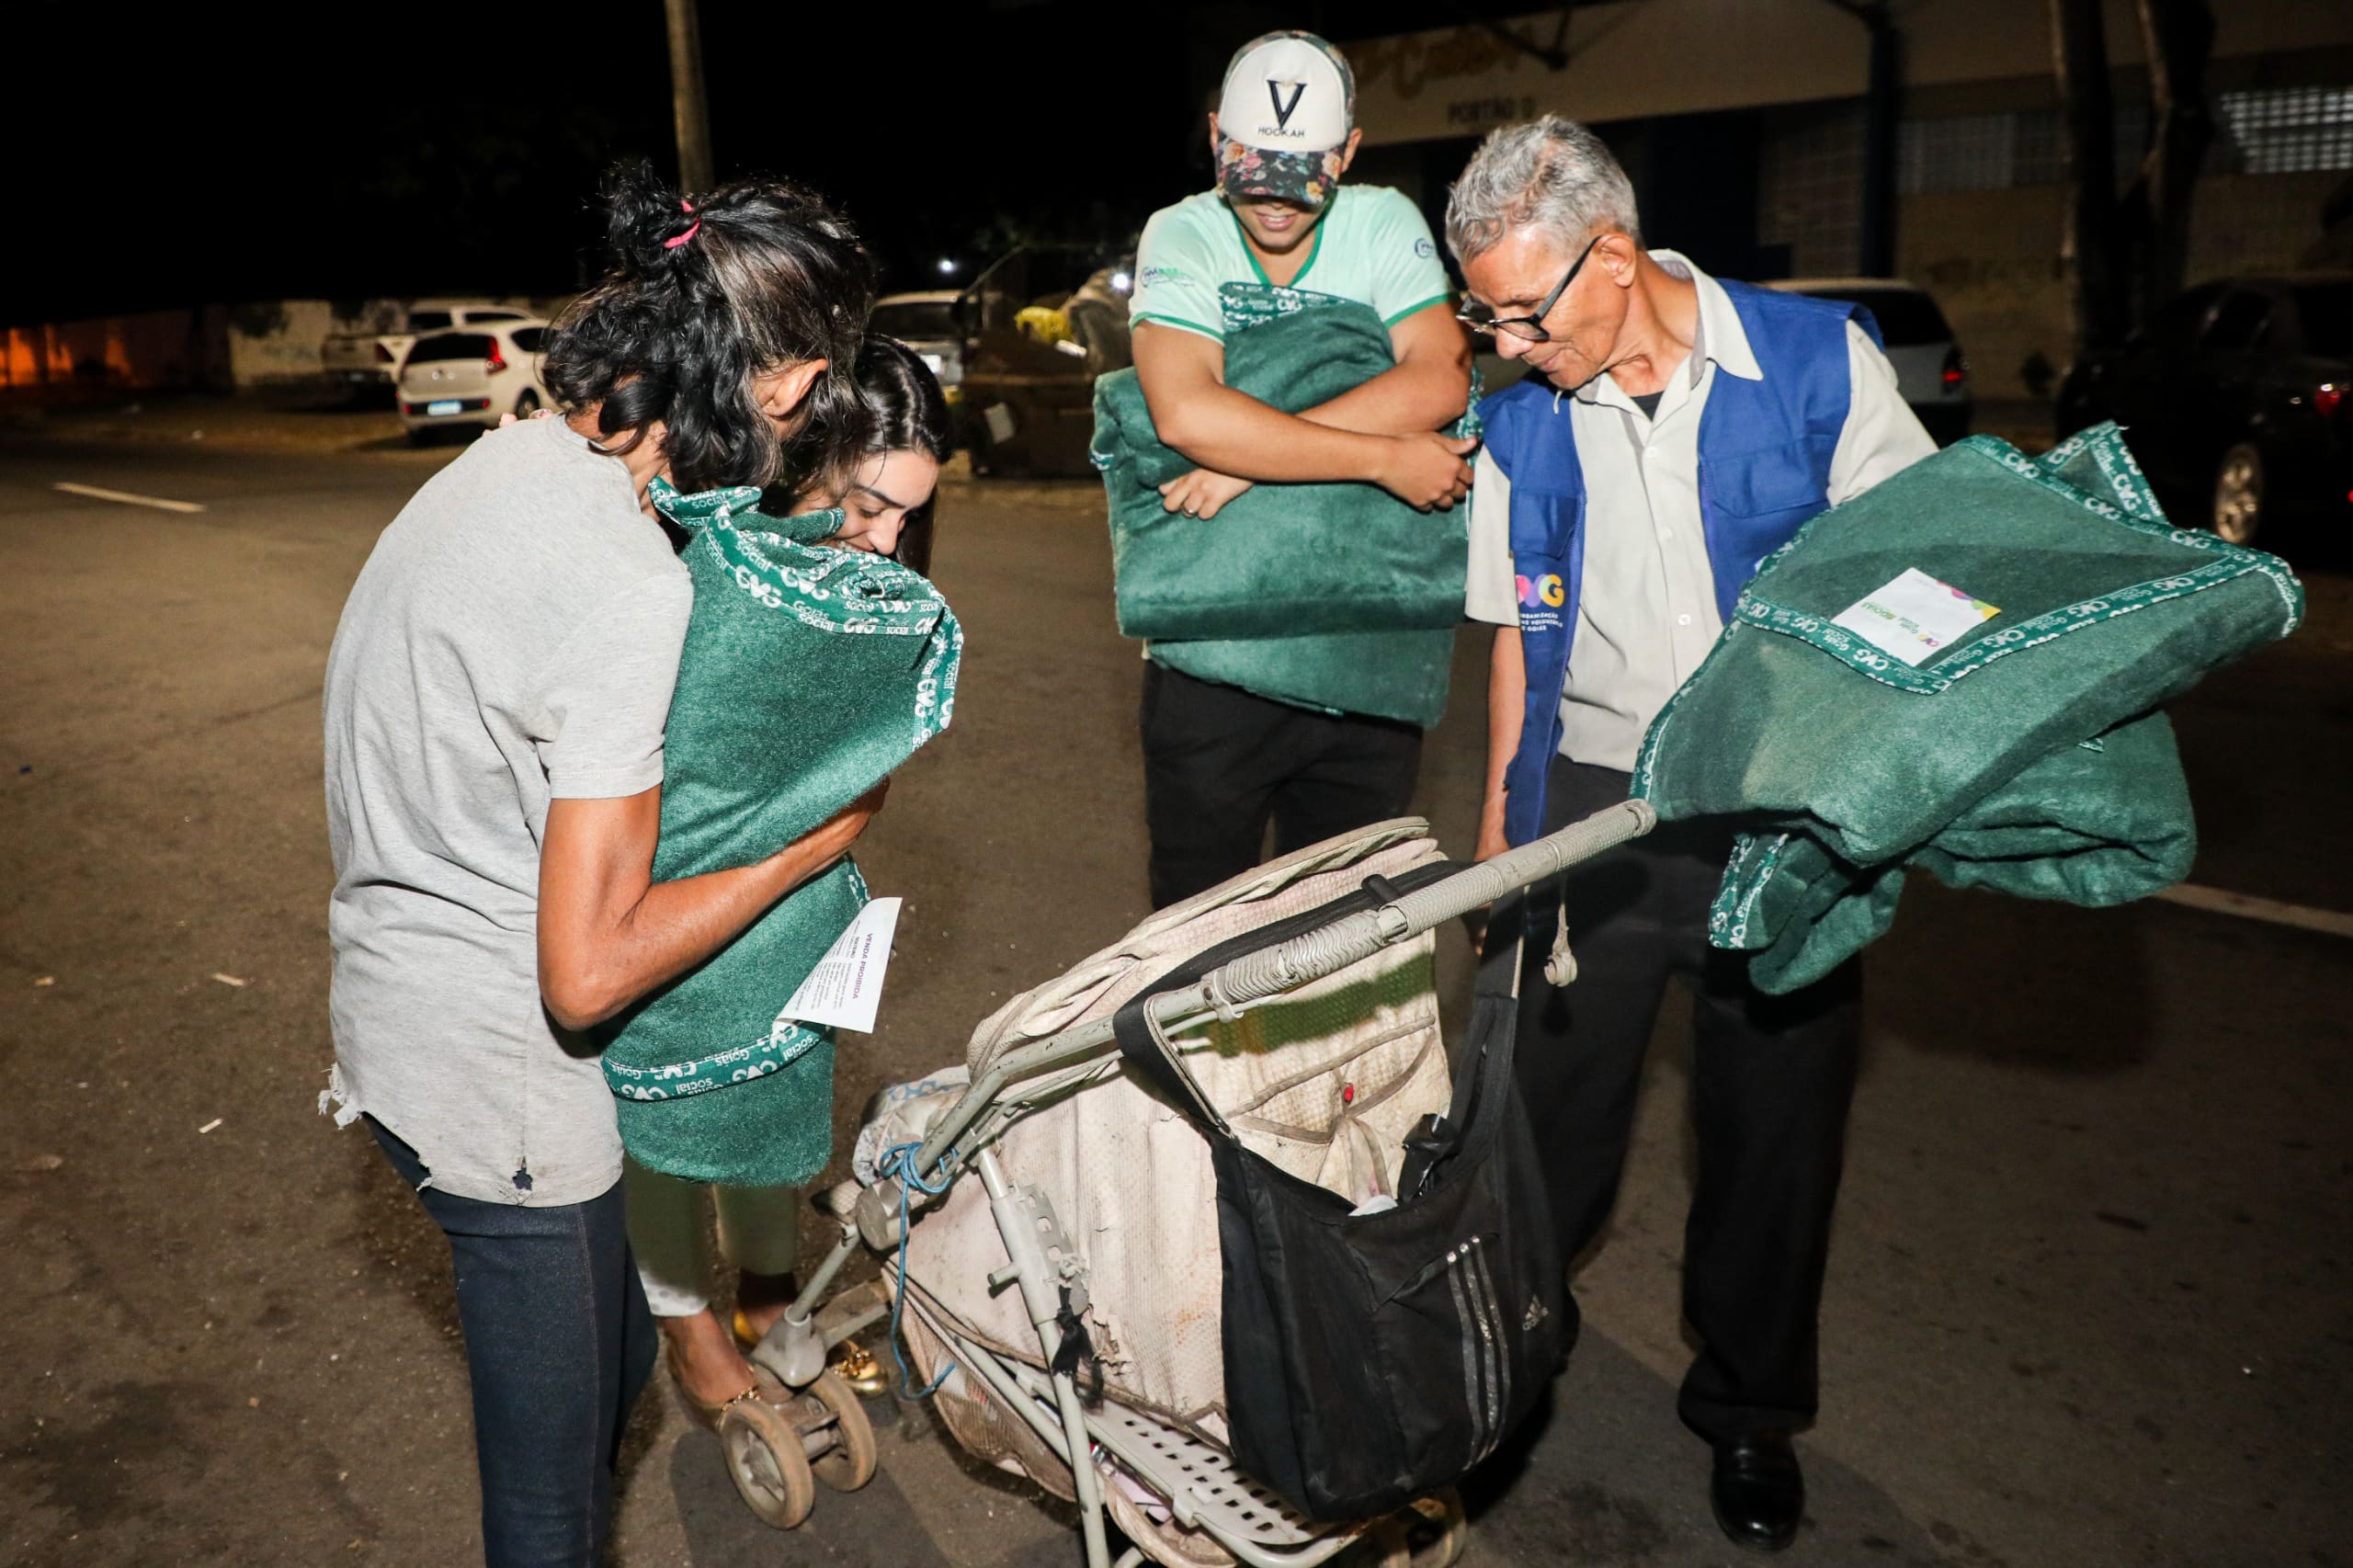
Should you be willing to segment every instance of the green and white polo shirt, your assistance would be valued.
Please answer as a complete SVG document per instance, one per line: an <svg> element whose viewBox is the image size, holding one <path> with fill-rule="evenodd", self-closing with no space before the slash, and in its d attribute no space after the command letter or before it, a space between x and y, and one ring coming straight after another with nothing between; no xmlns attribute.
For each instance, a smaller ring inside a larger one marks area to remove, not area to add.
<svg viewBox="0 0 2353 1568"><path fill-rule="evenodd" d="M1261 317L1270 281L1246 244L1238 221L1219 192L1211 190L1160 210L1146 223L1139 247L1131 323L1153 322L1192 331L1217 340ZM1289 288L1366 303L1390 326L1452 295L1449 281L1427 223L1413 201L1392 187L1348 185L1340 187L1308 241L1311 255Z"/></svg>

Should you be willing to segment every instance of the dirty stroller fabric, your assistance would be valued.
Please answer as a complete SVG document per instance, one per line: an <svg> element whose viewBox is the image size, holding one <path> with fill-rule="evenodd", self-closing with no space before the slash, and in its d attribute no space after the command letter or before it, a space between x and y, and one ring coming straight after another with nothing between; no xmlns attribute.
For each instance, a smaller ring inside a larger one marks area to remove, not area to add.
<svg viewBox="0 0 2353 1568"><path fill-rule="evenodd" d="M1460 620L1468 555L1467 516L1459 510L1421 514L1370 483L1256 484L1206 520L1166 512L1157 487L1198 466L1160 441L1133 369L1107 374L1097 382L1093 461L1104 474L1113 549L1117 613L1122 634L1152 642L1151 656L1171 669L1301 707L1431 725L1443 714L1453 628ZM1369 306L1331 296L1280 287L1228 285L1222 292L1226 318L1225 383L1274 407L1295 414L1344 393L1394 367L1388 330Z"/></svg>
<svg viewBox="0 0 2353 1568"><path fill-rule="evenodd" d="M684 554L695 596L667 729L655 880L668 881L754 863L808 833L891 773L950 720L962 641L961 628L936 589L918 574L873 554L813 545L840 528L839 511L779 519L756 512L758 491L741 489L682 495L657 480L654 504L691 537ZM782 1017L781 1009L869 899L858 868L847 858L791 892L718 953L636 1007L608 1038L603 1059L625 1147L642 1165L689 1179L746 1185L805 1184L824 1165L831 1145L833 1030Z"/></svg>
<svg viewBox="0 0 2353 1568"><path fill-rule="evenodd" d="M1760 988L1785 993L1820 978L1889 926L1908 866L1949 883L2103 906L2146 895L2186 876L2196 842L2190 806L2169 723L2155 710L2212 669L2293 630L2302 612L2302 587L2277 558L2167 524L2114 426L2098 426L2034 461L1991 437L1971 437L1813 521L1749 584L1718 647L1652 725L1631 786L1668 818L1726 814L1747 818L1711 919L1714 945L1749 952Z"/></svg>
<svg viewBox="0 0 2353 1568"><path fill-rule="evenodd" d="M1087 1369L1107 1398L1219 1447L1228 1446L1221 1243L1211 1146L1141 1074L1114 1054L1022 1083L1011 1119L991 1143L1004 1180L1036 1192L1085 1256L1084 1304L1074 1300L1095 1353ZM1353 1206L1396 1193L1411 1133L1426 1117L1445 1114L1453 1097L1436 987L1436 934L1427 932L1228 1018L1211 1018L1180 1039L1188 1074L1251 1149ZM1328 904L1377 875L1401 881L1441 859L1421 819L1396 819L1294 851L1152 915L1114 942L1007 1002L974 1030L964 1062L965 1082L981 1082L1029 1046L1069 1028L1109 1022L1127 1001L1208 949ZM945 1376L933 1404L961 1447L1029 1476L1066 1499L1074 1495L1071 1474L1021 1419L961 1368L933 1328L944 1325L1000 1355L1046 1366L1020 1293L988 1288L1006 1247L983 1183L961 1180L913 1226L905 1256L906 1336L918 1381ZM1116 1485L1106 1495L1120 1527L1165 1563L1205 1562L1206 1536L1170 1517L1155 1519ZM882 1112L858 1136L870 1157L927 1134L942 1098L916 1096Z"/></svg>
<svg viewBox="0 0 2353 1568"><path fill-rule="evenodd" d="M1458 1480L1494 1451L1547 1388L1567 1350L1563 1274L1533 1136L1510 1067L1518 1010L1510 987L1514 954L1502 955L1483 971L1468 1043L1444 1120L1417 1131L1392 1205L1369 1211L1250 1150L1204 1096L1145 1010L1151 994L1197 981L1220 965L1386 900L1453 869L1442 863L1364 890L1203 952L1119 1010L1114 1026L1125 1059L1209 1140L1216 1185L1227 1428L1239 1467L1314 1519L1370 1517Z"/></svg>

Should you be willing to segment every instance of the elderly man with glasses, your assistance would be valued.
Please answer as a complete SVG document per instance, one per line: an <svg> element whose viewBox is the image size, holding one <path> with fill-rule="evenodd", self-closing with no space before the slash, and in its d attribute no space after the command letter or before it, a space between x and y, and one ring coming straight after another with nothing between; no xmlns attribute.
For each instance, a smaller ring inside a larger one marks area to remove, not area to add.
<svg viewBox="0 0 2353 1568"><path fill-rule="evenodd" d="M1469 617L1497 624L1491 663L1489 767L1478 851L1484 858L1625 797L1637 749L1652 720L1711 649L1747 578L1811 517L1932 452L1860 308L1715 280L1673 251L1643 249L1631 185L1602 142L1580 125L1549 117L1494 132L1451 189L1446 234L1468 284L1464 321L1533 373L1482 406L1489 426L1472 494ZM1533 1124L1543 1130L1564 1256L1594 1242L1615 1203L1644 1054L1670 978L1695 991L1690 1106L1699 1157L1684 1249L1684 1312L1700 1345L1678 1398L1681 1416L1715 1451L1711 1499L1719 1524L1738 1545L1776 1551L1793 1540L1803 1508L1802 1478L1789 1435L1817 1409L1817 1314L1858 1050L1859 983L1854 964L1796 994L1768 997L1748 983L1745 956L1710 949L1707 916L1731 846L1728 824L1674 824L1579 871L1496 923L1491 940L1528 935L1519 1075ZM1574 938L1579 978L1567 989L1546 981L1542 960L1560 921Z"/></svg>

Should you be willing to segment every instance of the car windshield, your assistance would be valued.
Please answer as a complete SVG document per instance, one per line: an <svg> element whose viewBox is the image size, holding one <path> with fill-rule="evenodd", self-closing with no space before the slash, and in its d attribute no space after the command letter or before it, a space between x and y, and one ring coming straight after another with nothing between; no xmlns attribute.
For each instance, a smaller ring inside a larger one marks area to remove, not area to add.
<svg viewBox="0 0 2353 1568"><path fill-rule="evenodd" d="M412 364L488 358L494 354L494 340L487 335L463 334L449 334L420 339L411 350L407 361Z"/></svg>
<svg viewBox="0 0 2353 1568"><path fill-rule="evenodd" d="M956 338L960 334L951 301L904 301L879 305L871 314L870 328L878 333L909 342Z"/></svg>
<svg viewBox="0 0 2353 1568"><path fill-rule="evenodd" d="M1859 304L1870 310L1879 326L1884 344L1892 348L1950 342L1953 335L1933 299L1926 292L1912 289L1859 287L1850 289L1808 289L1803 291L1814 297Z"/></svg>
<svg viewBox="0 0 2353 1568"><path fill-rule="evenodd" d="M2353 281L2299 286L2292 290L2308 352L2330 356L2353 357Z"/></svg>

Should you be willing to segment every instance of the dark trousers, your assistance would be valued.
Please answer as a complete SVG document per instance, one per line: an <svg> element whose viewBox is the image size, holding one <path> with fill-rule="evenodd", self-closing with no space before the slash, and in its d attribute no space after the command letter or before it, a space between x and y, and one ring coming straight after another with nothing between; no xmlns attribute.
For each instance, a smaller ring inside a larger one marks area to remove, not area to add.
<svg viewBox="0 0 2353 1568"><path fill-rule="evenodd" d="M481 1489L485 1562L494 1568L592 1568L603 1548L611 1518L616 1457L627 1416L653 1368L655 1333L628 1245L621 1188L618 1184L599 1198L574 1205L531 1208L478 1201L425 1187L416 1196L449 1240L470 1374ZM411 1148L371 1119L368 1122L393 1166L414 1189L429 1174Z"/></svg>
<svg viewBox="0 0 2353 1568"><path fill-rule="evenodd" d="M1258 865L1270 816L1278 856L1407 812L1415 786L1423 732L1401 722L1313 712L1146 663L1141 709L1152 902L1156 909L1179 902Z"/></svg>
<svg viewBox="0 0 2353 1568"><path fill-rule="evenodd" d="M1709 1440L1805 1425L1818 1405L1817 1316L1859 1042L1859 967L1852 961L1816 984L1785 997L1768 996L1748 983L1745 956L1710 948L1706 922L1730 850L1731 832L1718 824L1676 824L1574 869L1553 890L1534 890L1522 908L1528 934L1517 1074L1543 1148L1564 1258L1579 1255L1602 1231L1617 1197L1647 1046L1671 976L1693 983L1695 1020L1689 1104L1699 1165L1684 1244L1684 1316L1701 1344L1677 1402L1684 1422ZM1548 832L1627 797L1626 773L1555 759L1547 790ZM1578 975L1567 988L1550 985L1541 972L1563 904ZM1506 916L1491 939L1510 940L1518 929Z"/></svg>

